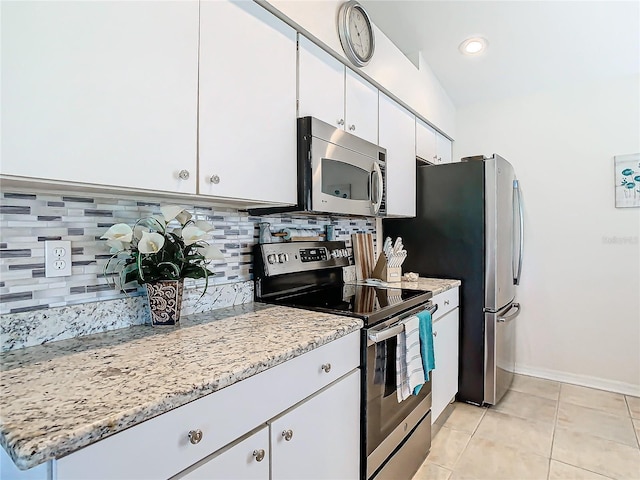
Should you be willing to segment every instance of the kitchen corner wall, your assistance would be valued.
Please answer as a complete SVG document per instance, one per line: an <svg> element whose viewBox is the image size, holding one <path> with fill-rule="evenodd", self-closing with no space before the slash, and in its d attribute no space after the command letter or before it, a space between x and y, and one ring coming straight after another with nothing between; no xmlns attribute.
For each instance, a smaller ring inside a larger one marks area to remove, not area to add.
<svg viewBox="0 0 640 480"><path fill-rule="evenodd" d="M125 198L76 193L54 194L43 191L30 193L3 190L0 199L0 328L4 345L10 334L7 330L22 332L18 343L22 346L33 344L25 336L33 326L27 324L37 317L40 321L57 322L55 318L45 318L46 309L118 299L127 300L133 317L139 317L141 308L135 297L144 294L142 289L129 293L133 300L109 285L103 273L104 264L110 258L109 249L100 237L113 224L122 222L133 225L138 218L160 212L160 204L177 203L153 198ZM323 232L326 224L334 225L337 240L346 240L350 247L350 234L355 233L375 233L375 219L296 215L257 217L249 216L246 212L227 206L211 204L207 206L181 204L197 218L209 221L215 228L209 241L223 252L225 260L212 262L209 268L217 274L210 282L208 293L209 301L199 305L190 305L191 311L240 303L252 300L252 248L258 241L258 222L269 222L273 232L286 228L298 228ZM72 241L72 277L46 278L44 268L44 241L61 239ZM197 299L195 281L187 279L184 287ZM127 326L127 321L113 324L110 328ZM76 334L63 333L56 338L67 338ZM141 323L140 318L131 318L131 324ZM224 302L219 301L222 296L230 298Z"/></svg>
<svg viewBox="0 0 640 480"><path fill-rule="evenodd" d="M640 208L614 208L614 155L640 153L640 78L633 76L590 85L576 85L569 89L549 89L541 93L458 109L458 140L454 145L454 157L498 153L512 163L520 180L525 207L525 252L521 284L517 294L523 309L516 322L516 369L521 373L637 395L640 389Z"/></svg>

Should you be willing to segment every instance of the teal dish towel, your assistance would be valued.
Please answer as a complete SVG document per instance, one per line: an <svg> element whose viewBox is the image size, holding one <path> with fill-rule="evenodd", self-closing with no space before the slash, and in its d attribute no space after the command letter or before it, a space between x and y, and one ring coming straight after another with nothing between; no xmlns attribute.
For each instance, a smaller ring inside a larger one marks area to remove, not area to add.
<svg viewBox="0 0 640 480"><path fill-rule="evenodd" d="M417 314L419 321L419 331L421 352L424 372L425 381L429 381L429 372L437 367L435 365L433 341L432 322L432 316L430 310L425 310ZM423 385L419 385L414 390L413 394L417 395Z"/></svg>

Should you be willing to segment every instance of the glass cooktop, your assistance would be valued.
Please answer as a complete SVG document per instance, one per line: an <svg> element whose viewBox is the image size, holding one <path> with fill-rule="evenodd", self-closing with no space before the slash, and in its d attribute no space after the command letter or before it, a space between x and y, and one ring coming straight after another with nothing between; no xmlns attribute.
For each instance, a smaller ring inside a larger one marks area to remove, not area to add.
<svg viewBox="0 0 640 480"><path fill-rule="evenodd" d="M272 303L293 307L361 318L365 321L365 326L369 326L427 301L432 297L432 292L397 288L350 284L340 284L321 287L317 287L312 290L294 294L280 296L272 300Z"/></svg>

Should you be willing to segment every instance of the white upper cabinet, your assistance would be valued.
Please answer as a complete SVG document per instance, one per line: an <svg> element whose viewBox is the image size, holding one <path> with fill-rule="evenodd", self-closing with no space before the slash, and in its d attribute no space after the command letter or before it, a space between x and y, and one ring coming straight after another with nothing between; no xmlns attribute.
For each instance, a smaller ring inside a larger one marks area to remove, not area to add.
<svg viewBox="0 0 640 480"><path fill-rule="evenodd" d="M198 30L198 1L185 0L180 2L2 2L2 107L2 173L7 175L176 192L196 193Z"/></svg>
<svg viewBox="0 0 640 480"><path fill-rule="evenodd" d="M450 163L452 159L451 146L451 141L439 133L434 129L420 119L416 119L416 156L432 164L439 164Z"/></svg>
<svg viewBox="0 0 640 480"><path fill-rule="evenodd" d="M299 46L298 59L299 63L298 76L298 117L312 116L338 128L344 128L345 88L345 66L339 61L303 36L299 36Z"/></svg>
<svg viewBox="0 0 640 480"><path fill-rule="evenodd" d="M386 168L387 186L387 216L405 216L410 217L416 215L416 147L415 116L396 102L380 92L379 111L379 144L387 150Z"/></svg>
<svg viewBox="0 0 640 480"><path fill-rule="evenodd" d="M206 1L201 3L200 58L199 163L199 193L219 197L238 198L271 202L296 203L296 32L256 3L248 2Z"/></svg>
<svg viewBox="0 0 640 480"><path fill-rule="evenodd" d="M416 118L416 156L425 161L432 163L437 163L436 142L436 131L430 126L421 120Z"/></svg>
<svg viewBox="0 0 640 480"><path fill-rule="evenodd" d="M299 36L298 103L298 117L311 116L349 132L373 143L378 143L378 92L376 88L321 48L303 36Z"/></svg>
<svg viewBox="0 0 640 480"><path fill-rule="evenodd" d="M345 116L345 130L370 142L376 144L378 143L378 90L371 84L350 69L345 67L346 71L346 84L345 93L346 101Z"/></svg>
<svg viewBox="0 0 640 480"><path fill-rule="evenodd" d="M439 163L450 163L453 161L452 156L452 143L449 139L438 133L437 132L436 141L436 150L438 157Z"/></svg>

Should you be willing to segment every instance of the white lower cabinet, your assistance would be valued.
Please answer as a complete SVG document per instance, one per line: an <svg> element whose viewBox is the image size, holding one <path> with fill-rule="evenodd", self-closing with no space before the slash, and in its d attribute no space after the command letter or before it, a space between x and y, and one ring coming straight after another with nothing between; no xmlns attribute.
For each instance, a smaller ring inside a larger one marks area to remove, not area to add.
<svg viewBox="0 0 640 480"><path fill-rule="evenodd" d="M200 478L213 479L356 478L359 466L359 370L360 332L356 331L269 369L106 438L53 462L53 470L58 474L48 480L93 479L121 479ZM291 441L281 440L282 431L293 430Z"/></svg>
<svg viewBox="0 0 640 480"><path fill-rule="evenodd" d="M186 473L175 478L194 480L227 480L231 479L240 480L263 480L269 478L269 462L270 458L269 447L269 428L264 426L256 432L226 448L221 452L210 459L206 460Z"/></svg>
<svg viewBox="0 0 640 480"><path fill-rule="evenodd" d="M359 416L354 408L354 399L359 399L360 375L357 369L340 381L273 421L271 427L272 480L333 479L357 479L359 474Z"/></svg>
<svg viewBox="0 0 640 480"><path fill-rule="evenodd" d="M357 412L359 397L360 375L357 369L345 377L295 406L258 429L230 445L174 478L193 480L255 480L356 479L359 474L359 416Z"/></svg>
<svg viewBox="0 0 640 480"><path fill-rule="evenodd" d="M432 373L432 422L433 424L458 392L459 326L458 287L433 297L433 302L439 306L433 317L434 351L435 369Z"/></svg>

